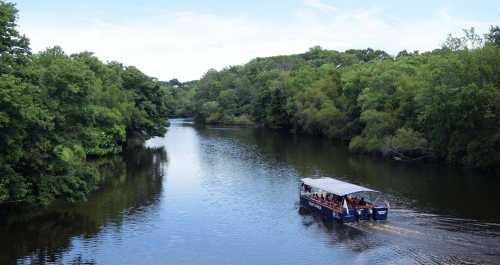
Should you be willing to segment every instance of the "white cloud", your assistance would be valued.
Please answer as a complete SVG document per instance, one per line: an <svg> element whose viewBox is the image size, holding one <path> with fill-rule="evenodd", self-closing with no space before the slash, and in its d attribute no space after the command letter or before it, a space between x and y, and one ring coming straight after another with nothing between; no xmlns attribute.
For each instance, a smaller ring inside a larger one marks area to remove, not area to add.
<svg viewBox="0 0 500 265"><path fill-rule="evenodd" d="M210 68L220 69L226 66L244 63L255 57L304 52L312 46L319 45L329 49L345 50L351 48L364 48L369 47L386 50L393 54L403 49L412 50L431 50L440 46L448 33L460 33L460 29L475 26L478 32L485 32L490 24L499 24L499 21L470 21L450 16L443 10L427 18L410 20L385 16L384 11L376 9L344 10L332 13L327 13L313 9L298 10L293 19L285 25L251 17L237 16L232 17L193 12L174 12L159 10L147 17L120 22L103 20L73 21L52 21L39 17L21 17L20 24L21 31L30 37L33 50L38 51L54 45L60 45L70 53L79 52L85 50L92 51L103 60L116 60L128 65L135 65L148 74L164 80L176 77L182 80L197 79ZM307 1L318 5L319 1Z"/></svg>
<svg viewBox="0 0 500 265"><path fill-rule="evenodd" d="M336 11L337 9L335 6L321 2L320 0L304 0L304 4L307 6L311 7L324 11Z"/></svg>

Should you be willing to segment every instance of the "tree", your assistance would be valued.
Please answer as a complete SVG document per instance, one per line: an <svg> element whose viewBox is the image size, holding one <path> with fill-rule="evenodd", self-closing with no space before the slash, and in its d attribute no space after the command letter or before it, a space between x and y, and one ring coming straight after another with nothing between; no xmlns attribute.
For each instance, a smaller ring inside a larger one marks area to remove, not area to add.
<svg viewBox="0 0 500 265"><path fill-rule="evenodd" d="M359 50L353 49L343 52L327 50L317 46L302 54L255 59L244 65L226 68L220 71L211 70L199 80L195 94L194 114L198 122L211 123L238 124L240 117L271 128L287 129L291 131L325 136L348 142L352 151L375 154L390 155L411 159L430 157L468 166L489 167L500 162L499 126L498 117L500 103L497 93L500 88L499 47L491 44L495 42L499 28L492 26L486 46L474 28L466 29L461 37L449 36L442 49L422 53L401 51L395 60L384 51L369 49Z"/></svg>
<svg viewBox="0 0 500 265"><path fill-rule="evenodd" d="M479 48L483 46L484 42L483 38L478 34L475 32L475 28L473 27L469 28L471 29L463 29L464 34L464 38L466 42L471 49L475 49Z"/></svg>
<svg viewBox="0 0 500 265"><path fill-rule="evenodd" d="M443 48L448 49L452 51L456 51L464 49L467 47L465 42L464 42L463 38L455 37L451 34L449 34L447 38L443 44Z"/></svg>
<svg viewBox="0 0 500 265"><path fill-rule="evenodd" d="M153 136L162 136L166 131L166 127L168 124L167 115L168 117L169 110L166 104L171 100L166 87L161 86L159 82L145 75L138 69L134 67L127 67L121 72L121 77L123 81L123 88L128 91L132 92L132 97L135 103L136 108L132 111L130 123L127 127L127 133L129 136L140 137L146 139Z"/></svg>
<svg viewBox="0 0 500 265"><path fill-rule="evenodd" d="M411 128L407 128L403 127L403 128L398 129L394 135L387 138L386 139L384 150L385 152L389 152L395 154L399 158L420 158L427 153L428 146L428 142L421 133L416 131Z"/></svg>
<svg viewBox="0 0 500 265"><path fill-rule="evenodd" d="M27 57L30 53L29 42L27 38L16 30L16 26L17 10L14 4L0 1L0 74L15 72L19 70L17 65L26 63Z"/></svg>
<svg viewBox="0 0 500 265"><path fill-rule="evenodd" d="M172 97L169 88L153 78L147 76L134 67L127 67L115 62L104 64L89 52L67 55L62 48L57 46L36 54L30 54L27 39L15 30L15 22L17 11L13 5L0 0L0 201L19 201L42 205L47 205L56 200L73 202L85 200L87 195L103 182L104 177L90 158L97 158L121 153L123 144L132 137L146 139L163 134L166 130Z"/></svg>
<svg viewBox="0 0 500 265"><path fill-rule="evenodd" d="M460 37L455 37L451 34L449 34L446 40L443 44L443 47L452 51L456 51L465 49L469 48L470 49L474 49L481 48L484 44L484 40L480 35L475 32L475 28L471 27L470 29L463 29L464 36Z"/></svg>
<svg viewBox="0 0 500 265"><path fill-rule="evenodd" d="M500 46L500 26L490 26L489 34L488 32L485 36L485 37L488 43L495 44L493 45Z"/></svg>

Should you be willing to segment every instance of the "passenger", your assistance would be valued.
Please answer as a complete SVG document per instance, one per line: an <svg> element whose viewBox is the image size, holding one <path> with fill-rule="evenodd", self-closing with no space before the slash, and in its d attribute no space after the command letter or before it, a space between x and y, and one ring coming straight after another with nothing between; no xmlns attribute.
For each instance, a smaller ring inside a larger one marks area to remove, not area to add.
<svg viewBox="0 0 500 265"><path fill-rule="evenodd" d="M323 195L322 193L320 197L321 201L324 201L325 200Z"/></svg>
<svg viewBox="0 0 500 265"><path fill-rule="evenodd" d="M362 197L358 204L361 206L366 206L366 203L364 197Z"/></svg>
<svg viewBox="0 0 500 265"><path fill-rule="evenodd" d="M354 203L352 196L351 195L347 195L346 198L348 205L355 205L355 201Z"/></svg>

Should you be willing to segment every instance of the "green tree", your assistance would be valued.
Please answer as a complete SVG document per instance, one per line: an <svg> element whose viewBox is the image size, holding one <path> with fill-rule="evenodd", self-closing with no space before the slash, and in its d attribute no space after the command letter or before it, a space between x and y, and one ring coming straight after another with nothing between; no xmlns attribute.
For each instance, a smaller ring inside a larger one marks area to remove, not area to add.
<svg viewBox="0 0 500 265"><path fill-rule="evenodd" d="M500 26L490 26L489 34L488 32L485 37L486 37L487 42L493 44L497 46L500 46Z"/></svg>
<svg viewBox="0 0 500 265"><path fill-rule="evenodd" d="M10 73L19 71L19 64L25 64L28 59L28 55L30 54L29 43L28 39L23 35L20 34L16 29L17 10L14 4L0 1L0 74Z"/></svg>
<svg viewBox="0 0 500 265"><path fill-rule="evenodd" d="M120 153L127 140L134 136L144 139L163 134L168 124L167 114L171 111L169 106L173 100L169 88L153 78L147 76L134 67L125 67L118 63L104 64L89 52L68 55L58 46L34 55L30 54L27 39L15 31L15 22L17 11L13 5L0 0L0 201L20 201L46 205L57 200L74 202L83 200L103 182L104 177L90 158L96 158Z"/></svg>

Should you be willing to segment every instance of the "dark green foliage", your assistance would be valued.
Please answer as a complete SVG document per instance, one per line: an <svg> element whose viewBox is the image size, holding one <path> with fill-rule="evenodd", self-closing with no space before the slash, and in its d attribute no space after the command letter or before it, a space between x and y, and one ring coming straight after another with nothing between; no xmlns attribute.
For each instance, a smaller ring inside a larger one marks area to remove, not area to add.
<svg viewBox="0 0 500 265"><path fill-rule="evenodd" d="M194 98L196 91L196 86L197 82L193 81L181 83L177 79L173 79L163 83L167 85L171 94L171 101L168 105L170 106L170 116L179 117L192 117L194 114Z"/></svg>
<svg viewBox="0 0 500 265"><path fill-rule="evenodd" d="M166 131L166 127L168 124L167 116L170 111L166 104L171 101L171 95L167 88L158 81L147 76L134 67L126 67L121 74L123 88L131 94L136 107L131 111L130 123L127 129L127 134L145 139L154 136L162 136Z"/></svg>
<svg viewBox="0 0 500 265"><path fill-rule="evenodd" d="M490 27L490 31L487 35L486 33L486 38L487 42L493 44L497 46L500 46L500 26L492 26Z"/></svg>
<svg viewBox="0 0 500 265"><path fill-rule="evenodd" d="M500 49L498 45L498 27L492 27L485 43L473 28L464 31L464 37L449 36L442 49L426 53L401 51L395 59L385 52L371 49L340 52L314 47L304 54L255 59L244 65L227 68L221 71L209 70L197 84L194 99L194 115L200 123L245 124L254 123L268 127L288 129L294 132L322 135L349 142L351 151L382 154L411 159L426 157L442 158L452 163L481 167L499 166L500 160Z"/></svg>
<svg viewBox="0 0 500 265"><path fill-rule="evenodd" d="M16 28L17 9L16 9L14 4L0 1L0 74L16 72L19 70L19 65L26 63L28 54L30 54L29 43L28 39L24 36L20 35Z"/></svg>
<svg viewBox="0 0 500 265"><path fill-rule="evenodd" d="M168 123L168 104L172 101L169 89L156 80L147 76L134 67L125 67L117 63L104 64L88 52L67 56L61 48L55 47L34 55L30 54L26 38L20 35L15 29L16 10L13 5L0 1L0 183L0 201L24 201L45 205L55 200L77 201L84 200L89 192L95 189L102 182L102 177L94 164L88 162L89 158L117 154L122 151L122 146L130 136L144 139L164 134Z"/></svg>

